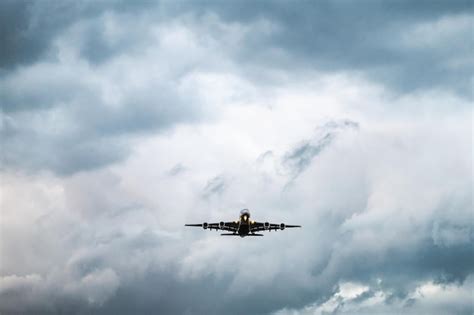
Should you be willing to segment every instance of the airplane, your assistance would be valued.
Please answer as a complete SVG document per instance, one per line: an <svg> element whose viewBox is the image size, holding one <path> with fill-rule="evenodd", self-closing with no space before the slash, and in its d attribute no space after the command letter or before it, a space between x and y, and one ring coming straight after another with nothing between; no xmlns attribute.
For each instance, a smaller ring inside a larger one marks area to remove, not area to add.
<svg viewBox="0 0 474 315"><path fill-rule="evenodd" d="M243 209L240 213L239 220L229 222L209 223L205 222L201 224L185 224L185 226L200 227L211 230L215 229L216 231L220 230L227 231L233 233L221 233L220 236L238 236L242 237L251 236L265 236L262 234L254 233L261 231L283 230L286 228L298 228L302 226L298 225L288 225L283 223L279 224L274 224L267 222L258 222L250 220L250 213L248 209Z"/></svg>

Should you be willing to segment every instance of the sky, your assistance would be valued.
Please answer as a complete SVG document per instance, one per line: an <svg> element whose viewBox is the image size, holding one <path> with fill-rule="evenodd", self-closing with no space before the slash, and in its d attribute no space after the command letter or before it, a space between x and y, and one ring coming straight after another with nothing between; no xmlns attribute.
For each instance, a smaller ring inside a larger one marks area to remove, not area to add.
<svg viewBox="0 0 474 315"><path fill-rule="evenodd" d="M473 126L474 14L472 1L247 1L1 1L0 6L0 148L0 313L5 314L318 314L473 314L474 269L473 220ZM242 208L249 208L253 220L302 224L303 228L268 233L262 238L220 237L218 232L184 227L185 223L234 221Z"/></svg>

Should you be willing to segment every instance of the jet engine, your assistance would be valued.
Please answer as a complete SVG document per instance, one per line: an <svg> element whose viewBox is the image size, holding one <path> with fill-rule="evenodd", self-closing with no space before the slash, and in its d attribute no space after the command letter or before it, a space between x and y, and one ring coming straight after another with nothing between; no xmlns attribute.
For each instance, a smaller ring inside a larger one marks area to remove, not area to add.
<svg viewBox="0 0 474 315"><path fill-rule="evenodd" d="M285 224L283 223L280 224L280 229L283 230L285 229Z"/></svg>
<svg viewBox="0 0 474 315"><path fill-rule="evenodd" d="M222 220L219 224L219 228L223 229L222 228L226 225L225 224Z"/></svg>
<svg viewBox="0 0 474 315"><path fill-rule="evenodd" d="M270 228L270 223L269 222L265 222L264 225L264 229L267 230Z"/></svg>
<svg viewBox="0 0 474 315"><path fill-rule="evenodd" d="M207 229L208 227L208 223L206 222L204 222L202 226L204 228L202 229Z"/></svg>

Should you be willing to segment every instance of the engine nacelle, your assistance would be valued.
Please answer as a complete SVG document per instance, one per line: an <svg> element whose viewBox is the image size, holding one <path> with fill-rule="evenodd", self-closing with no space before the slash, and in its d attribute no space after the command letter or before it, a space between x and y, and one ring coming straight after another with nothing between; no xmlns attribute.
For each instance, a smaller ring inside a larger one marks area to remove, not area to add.
<svg viewBox="0 0 474 315"><path fill-rule="evenodd" d="M283 230L284 230L286 226L284 225L286 224L282 223L280 225L280 229Z"/></svg>
<svg viewBox="0 0 474 315"><path fill-rule="evenodd" d="M269 222L265 222L264 225L264 229L267 230L270 228L270 223Z"/></svg>
<svg viewBox="0 0 474 315"><path fill-rule="evenodd" d="M206 222L204 222L202 226L204 228L202 229L207 229L208 227L208 223Z"/></svg>
<svg viewBox="0 0 474 315"><path fill-rule="evenodd" d="M223 229L222 228L226 225L225 224L222 220L219 224L219 228Z"/></svg>

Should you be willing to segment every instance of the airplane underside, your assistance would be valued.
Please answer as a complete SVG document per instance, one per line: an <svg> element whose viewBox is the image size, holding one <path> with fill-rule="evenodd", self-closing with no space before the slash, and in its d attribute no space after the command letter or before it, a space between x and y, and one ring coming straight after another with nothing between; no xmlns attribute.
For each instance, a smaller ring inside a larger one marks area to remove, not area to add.
<svg viewBox="0 0 474 315"><path fill-rule="evenodd" d="M251 236L265 236L262 234L253 233L245 234L229 233L222 233L219 235L224 236L238 236L242 237Z"/></svg>

